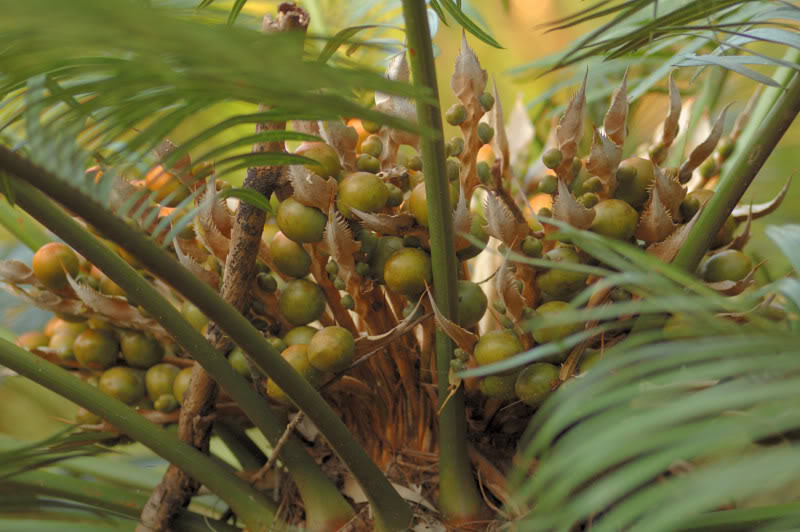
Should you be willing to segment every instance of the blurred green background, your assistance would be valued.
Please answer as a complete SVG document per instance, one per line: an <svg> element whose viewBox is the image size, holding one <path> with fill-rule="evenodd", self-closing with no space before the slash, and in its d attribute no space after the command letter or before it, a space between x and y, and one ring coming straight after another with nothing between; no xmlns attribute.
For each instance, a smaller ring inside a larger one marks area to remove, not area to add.
<svg viewBox="0 0 800 532"><path fill-rule="evenodd" d="M520 78L510 75L508 70L561 50L592 27L583 25L547 34L539 25L573 12L587 4L579 0L486 0L465 2L464 10L503 45L503 49L493 48L468 35L467 39L492 79L496 80L500 97L507 116L519 95L526 103L575 71L558 72L539 77L531 76ZM16 377L0 376L0 404L6 405L0 418L0 434L29 439L50 434L72 416L73 405L37 385ZM330 35L350 25L373 22L400 23L399 2L360 2L316 0L302 3L312 14L311 35ZM788 266L775 246L762 233L768 224L800 223L800 184L794 183L784 204L770 217L754 222L754 237L746 250L757 258L769 260L759 273L761 282L787 274ZM769 159L743 200L756 203L770 200L794 172L799 160L800 124L796 122ZM439 53L437 63L442 107L446 108L456 101L449 87L449 78L461 41L461 28L451 20L450 26L439 25L434 41ZM8 335L42 327L49 315L28 306L10 294L0 292L0 333ZM667 112L665 94L645 95L646 105L637 105L629 118L630 136L628 150L650 137ZM728 131L757 84L736 74L730 76L719 103L735 102L726 124ZM226 115L252 111L244 106L232 105L208 110L180 127L172 137L178 143L192 135L198 123L218 121ZM0 229L0 257L18 259L29 263L33 254ZM257 26L263 13L274 12L278 2L250 0L239 23ZM349 59L379 68L387 52L361 47ZM539 137L546 136L549 119L545 114L536 124ZM390 30L381 37L398 45L403 33ZM562 105L578 86L557 93L554 98ZM214 143L222 143L235 134L247 133L249 127L215 138ZM233 2L215 2L213 6L223 13ZM708 69L693 82L699 85L709 74ZM456 134L455 128L448 127L447 138ZM197 151L204 151L210 146L201 146ZM589 85L594 81L590 70ZM370 37L369 31L359 37Z"/></svg>

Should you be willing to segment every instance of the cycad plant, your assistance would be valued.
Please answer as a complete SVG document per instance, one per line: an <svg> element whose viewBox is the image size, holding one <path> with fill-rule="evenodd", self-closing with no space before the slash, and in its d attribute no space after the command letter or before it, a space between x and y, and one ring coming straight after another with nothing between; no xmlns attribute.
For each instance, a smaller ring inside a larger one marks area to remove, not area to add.
<svg viewBox="0 0 800 532"><path fill-rule="evenodd" d="M795 28L800 10L789 2L600 2L556 24L564 27L607 15L616 16L562 55L539 63L559 69L598 53L611 53L613 88L587 85L587 72L564 108L548 100L535 125L553 117L549 135L535 136L532 118L521 104L506 116L501 96L469 44L474 39L501 46L453 0L364 3L360 15L377 17L402 8L404 41L358 40L360 31L399 31L376 23L348 27L329 38L309 33L310 14L324 14L323 5L282 3L255 28L237 0L228 13L203 0L195 11L173 2L31 0L7 6L1 23L0 92L3 96L0 161L7 228L35 251L31 265L13 259L0 262L0 279L14 294L55 314L46 327L0 343L0 364L60 394L80 407L70 428L48 440L22 446L2 444L0 488L17 494L5 524L15 529L180 530L407 530L737 529L798 524L798 511L787 491L800 477L796 450L798 284L792 276L756 287L757 264L744 252L753 220L774 211L788 195L789 184L769 203L736 206L800 110L800 79ZM439 106L435 56L429 21L435 19L465 29L449 85L459 102L445 111ZM170 464L159 481L126 482L103 471L120 466L106 450L140 442ZM765 85L727 128L728 106L710 115L728 78L723 67ZM689 76L639 59L649 53L678 53L687 66L712 65L699 93ZM668 105L658 128L631 121L638 96L661 90ZM776 226L767 231L797 269L800 227ZM789 48L782 59L746 47L747 39L777 42ZM384 52L394 46L382 73L347 58ZM203 125L178 146L168 139L188 121ZM12 203L54 233L58 242L27 218L19 226ZM216 456L212 441L235 457L238 468ZM771 77L744 66L751 62L777 68ZM446 141L442 118L461 133Z"/></svg>

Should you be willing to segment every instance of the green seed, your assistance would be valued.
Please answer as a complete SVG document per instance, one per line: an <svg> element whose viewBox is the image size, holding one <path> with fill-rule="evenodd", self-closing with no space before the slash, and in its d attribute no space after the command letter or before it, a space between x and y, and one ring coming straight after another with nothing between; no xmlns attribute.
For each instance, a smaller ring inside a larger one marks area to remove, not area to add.
<svg viewBox="0 0 800 532"><path fill-rule="evenodd" d="M542 404L547 397L551 394L554 386L560 381L558 368L552 364L544 363L534 363L522 370L519 374L516 381L515 388L516 394L519 399L530 406L537 407Z"/></svg>
<svg viewBox="0 0 800 532"><path fill-rule="evenodd" d="M487 122L482 122L478 124L477 132L479 140L484 144L490 143L494 135L494 130Z"/></svg>
<svg viewBox="0 0 800 532"><path fill-rule="evenodd" d="M599 197L594 193L589 192L584 194L577 198L578 203L579 203L583 206L588 209L592 208L600 202Z"/></svg>
<svg viewBox="0 0 800 532"><path fill-rule="evenodd" d="M384 183L388 191L387 207L395 207L401 205L403 201L403 192L400 188L393 184L389 183Z"/></svg>
<svg viewBox="0 0 800 532"><path fill-rule="evenodd" d="M448 143L446 149L448 157L456 157L460 155L463 151L465 145L464 138L456 136L451 139Z"/></svg>
<svg viewBox="0 0 800 532"><path fill-rule="evenodd" d="M489 165L484 161L480 161L482 162L477 163L477 172L480 182L484 184L488 183L490 174Z"/></svg>
<svg viewBox="0 0 800 532"><path fill-rule="evenodd" d="M355 265L355 273L362 277L368 275L369 271L369 266L367 263L361 262L357 262Z"/></svg>
<svg viewBox="0 0 800 532"><path fill-rule="evenodd" d="M448 158L446 162L446 170L447 176L449 181L455 181L459 179L461 168L460 162L456 159L452 158Z"/></svg>
<svg viewBox="0 0 800 532"><path fill-rule="evenodd" d="M558 167L561 163L563 159L563 155L561 151L557 148L552 148L547 150L543 153L542 158L543 163L546 167L550 169L554 169Z"/></svg>
<svg viewBox="0 0 800 532"><path fill-rule="evenodd" d="M366 154L376 158L380 157L383 149L383 144L381 140L378 136L373 134L365 138L361 145L360 149L362 154Z"/></svg>
<svg viewBox="0 0 800 532"><path fill-rule="evenodd" d="M492 303L494 310L500 314L505 314L506 312L506 307L504 303L500 300L496 300L492 302Z"/></svg>
<svg viewBox="0 0 800 532"><path fill-rule="evenodd" d="M363 154L359 155L356 161L356 166L358 170L375 174L380 171L380 163L378 159L371 155L361 153Z"/></svg>
<svg viewBox="0 0 800 532"><path fill-rule="evenodd" d="M495 102L495 98L490 92L485 92L479 96L479 102L484 111L488 111L491 110Z"/></svg>
<svg viewBox="0 0 800 532"><path fill-rule="evenodd" d="M466 119L466 109L462 103L456 103L447 110L445 114L445 118L448 123L453 126L457 126L463 123Z"/></svg>
<svg viewBox="0 0 800 532"><path fill-rule="evenodd" d="M557 190L558 186L558 178L553 175L547 174L541 178L537 187L537 193L555 194Z"/></svg>
<svg viewBox="0 0 800 532"><path fill-rule="evenodd" d="M407 169L415 171L420 171L423 169L423 165L421 157L417 153L408 158Z"/></svg>
<svg viewBox="0 0 800 532"><path fill-rule="evenodd" d="M257 282L259 287L263 290L268 293L274 292L277 288L277 282L274 277L270 274L264 273L259 273L257 276Z"/></svg>
<svg viewBox="0 0 800 532"><path fill-rule="evenodd" d="M529 235L524 238L522 244L521 248L523 253L527 256L533 258L541 258L543 250L543 245L541 240Z"/></svg>
<svg viewBox="0 0 800 532"><path fill-rule="evenodd" d="M340 277L336 277L333 283L334 287L338 290L345 290L346 288L346 284L344 280Z"/></svg>
<svg viewBox="0 0 800 532"><path fill-rule="evenodd" d="M333 260L330 260L326 265L326 272L332 275L334 275L338 274L339 268L338 264Z"/></svg>
<svg viewBox="0 0 800 532"><path fill-rule="evenodd" d="M354 300L350 294L346 294L341 297L341 303L344 308L348 310L353 310L355 306L355 304Z"/></svg>
<svg viewBox="0 0 800 532"><path fill-rule="evenodd" d="M363 128L366 131L373 134L379 132L381 125L375 122L366 119L362 119L361 122Z"/></svg>

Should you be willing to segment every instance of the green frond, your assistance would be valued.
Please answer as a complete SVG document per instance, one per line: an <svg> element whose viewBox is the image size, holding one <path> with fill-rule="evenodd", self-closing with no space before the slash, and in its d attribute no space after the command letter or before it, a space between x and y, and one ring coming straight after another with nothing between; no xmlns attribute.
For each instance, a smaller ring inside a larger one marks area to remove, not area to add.
<svg viewBox="0 0 800 532"><path fill-rule="evenodd" d="M527 530L565 530L591 522L592 530L714 530L715 514L705 514L730 505L741 509L722 518L727 529L749 529L754 522L798 525L797 508L776 507L759 512L743 510L763 496L776 495L775 503L790 499L800 478L800 451L790 444L800 426L800 416L786 406L797 403L800 380L800 339L797 328L758 314L753 302L766 293L797 291L795 279L787 279L735 298L718 296L677 268L662 263L627 244L562 227L563 233L602 262L625 271L604 279L636 293L646 292L649 298L562 313L545 325L594 320L602 325L565 339L562 349L580 343L580 336L603 332L603 324L618 326L623 315L669 312L684 317L679 328L636 333L602 351L600 362L582 375L565 382L532 419L519 449L523 458L510 476L517 506L530 508L518 525ZM797 259L798 226L769 227L768 232L793 261ZM545 355L543 346L517 356L522 364ZM739 312L748 312L749 323L743 324L729 318ZM505 366L487 366L483 374L519 365L510 360ZM797 312L786 305L780 312ZM583 293L573 303L586 301ZM528 473L535 462L535 474Z"/></svg>

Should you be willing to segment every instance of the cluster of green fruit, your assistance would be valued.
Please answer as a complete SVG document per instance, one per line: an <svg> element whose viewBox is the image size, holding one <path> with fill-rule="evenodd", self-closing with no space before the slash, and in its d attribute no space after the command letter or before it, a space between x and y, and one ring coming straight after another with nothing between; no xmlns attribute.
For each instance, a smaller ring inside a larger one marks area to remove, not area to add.
<svg viewBox="0 0 800 532"><path fill-rule="evenodd" d="M579 269L540 268L513 257L523 256L562 264L591 265L596 261L570 242L558 240L549 218L645 248L668 262L671 249L678 249L681 225L689 223L714 191L699 186L690 192L685 185L694 175L711 176L710 169L697 170L704 159L724 160L735 140L729 139L714 153L722 127L715 125L710 136L681 167L659 168L677 134L680 105L671 107L661 139L645 157L622 158L628 107L624 82L614 96L600 133L596 128L588 158L576 156L583 132L585 85L568 106L541 161L551 172L539 176L527 206L516 203L506 137L501 115L493 95L485 91L486 74L464 42L452 83L460 100L444 117L463 132L446 143L446 165L458 260L458 328L477 339L456 352L453 370L505 360L537 345L558 341L582 329L582 325L538 326L536 318L559 315L594 279ZM316 162L289 169L291 192L286 186L269 199L276 215L265 223L249 315L264 330L269 341L298 372L318 388L355 361L355 342L364 330L377 335L407 319L432 282L427 198L422 161L413 148L417 138L383 125L352 119L347 124L313 123L309 126L328 141L303 142L294 152ZM167 411L181 403L184 370L161 362L165 348L143 334L88 324L69 324L70 331L47 337L47 347L74 356L83 368L119 376L129 384L116 387L100 382L101 388L131 404L147 395L157 409ZM234 211L214 194L229 186L204 167L201 176L212 180L195 202L205 209L171 244L179 259L210 283L217 283L229 246ZM478 389L488 398L519 401L536 408L560 382L560 369L570 353L564 351L513 373L483 378ZM66 274L110 297L124 297L124 292L62 244L50 244L37 252L32 269L42 286L59 294L70 290ZM752 272L752 262L740 249L746 239L733 239L739 221L731 216L714 240L698 274L708 283L741 282ZM189 183L158 165L144 185L156 192L200 184ZM495 281L482 286L470 279L484 262L494 264ZM242 351L234 348L228 358L239 373L250 379L252 372ZM182 312L199 331L209 321L195 307L183 302ZM276 402L287 404L289 398L269 379L265 391ZM376 296L386 303L388 321L375 322ZM423 341L410 340L411 357L423 358ZM387 71L389 77L403 76L402 55ZM590 349L579 369L587 369L598 355ZM498 244L496 253L484 253L491 236ZM619 288L610 294L611 299L632 296ZM170 195L155 197L166 209ZM430 368L418 367L420 381ZM489 112L493 126L480 119ZM116 250L133 265L136 259ZM188 154L180 165L191 168ZM678 93L671 81L670 97ZM405 108L396 101L390 109ZM421 307L432 310L426 298Z"/></svg>

